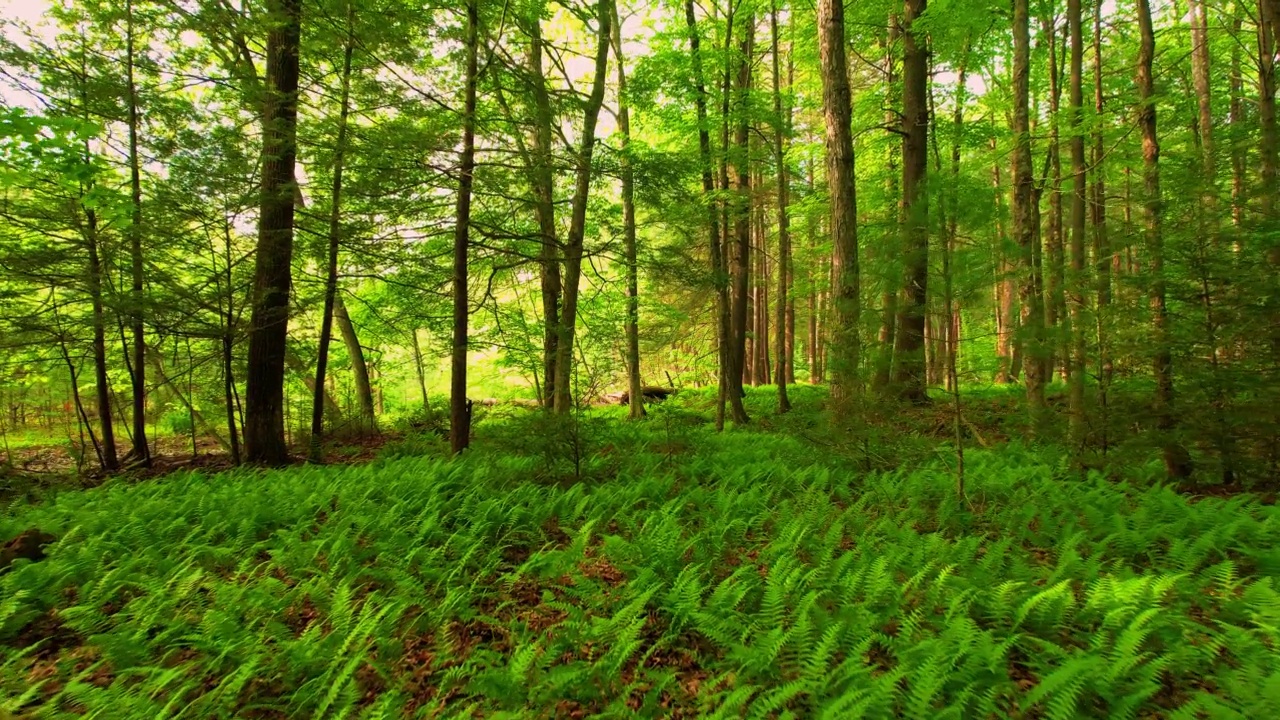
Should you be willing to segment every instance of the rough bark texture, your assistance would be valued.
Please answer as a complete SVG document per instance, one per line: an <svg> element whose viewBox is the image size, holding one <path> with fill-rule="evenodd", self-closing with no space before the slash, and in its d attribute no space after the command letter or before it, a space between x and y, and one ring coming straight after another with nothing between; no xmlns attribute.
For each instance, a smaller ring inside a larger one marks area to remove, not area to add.
<svg viewBox="0 0 1280 720"><path fill-rule="evenodd" d="M573 408L572 380L579 288L584 247L587 205L590 189L592 155L596 143L595 130L604 95L613 11L611 0L600 0L597 7L598 38L592 89L586 103L580 145L576 159L576 179L569 227L564 248L565 253L563 298L556 352L556 367L554 411L559 414L568 414Z"/></svg>
<svg viewBox="0 0 1280 720"><path fill-rule="evenodd" d="M1172 435L1176 426L1174 411L1174 390L1164 272L1163 219L1163 202L1160 183L1159 149L1152 66L1155 50L1154 34L1148 0L1137 0L1140 46L1136 80L1139 98L1137 122L1142 136L1144 179L1144 197L1143 210L1146 234L1149 281L1149 298L1153 321L1153 369L1156 385L1153 411L1167 473L1173 478L1186 478L1191 472L1190 458Z"/></svg>
<svg viewBox="0 0 1280 720"><path fill-rule="evenodd" d="M1096 316L1101 402L1105 403L1112 372L1111 354L1108 329L1111 298L1111 250L1106 221L1107 215L1104 163L1105 153L1102 123L1104 104L1103 73L1101 42L1101 2L1093 2L1093 63L1095 122L1093 136L1092 166L1094 177L1091 201L1094 261L1097 299Z"/></svg>
<svg viewBox="0 0 1280 720"><path fill-rule="evenodd" d="M889 142L887 151L886 190L886 224L888 228L883 246L882 262L888 267L897 267L900 258L901 236L903 225L900 185L899 157L902 150L902 142ZM879 348L871 387L880 392L888 390L892 372L897 321L899 288L894 280L887 281L881 296L881 320L878 335ZM901 132L902 121L897 109L899 92L897 70L896 44L900 36L900 26L896 15L889 15L884 48L886 95L884 125L891 132Z"/></svg>
<svg viewBox="0 0 1280 720"><path fill-rule="evenodd" d="M451 361L450 438L451 451L456 455L467 449L470 439L471 403L467 396L468 327L469 321L468 266L472 185L474 180L475 159L476 99L478 76L478 0L468 0L467 7L464 107L461 156L459 162L459 187L456 205L452 276L453 330Z"/></svg>
<svg viewBox="0 0 1280 720"><path fill-rule="evenodd" d="M832 395L837 414L843 414L858 387L859 348L858 329L860 311L855 166L851 127L851 97L846 56L844 7L842 0L818 0L818 18L828 183L831 200L831 236L833 241L832 338L834 349L831 371Z"/></svg>
<svg viewBox="0 0 1280 720"><path fill-rule="evenodd" d="M928 99L928 50L924 36L913 30L914 21L926 11L926 0L905 0L903 20L903 197L905 280L895 342L894 379L898 396L912 403L928 403L927 370L925 354L925 330L929 251L929 215L927 183L929 114Z"/></svg>
<svg viewBox="0 0 1280 720"><path fill-rule="evenodd" d="M1043 21L1043 38L1048 44L1050 65L1049 82L1049 117L1050 129L1049 146L1050 194L1047 242L1043 243L1048 255L1048 271L1041 277L1046 279L1044 301L1047 344L1044 348L1045 382L1050 381L1054 374L1056 357L1065 337L1061 327L1065 319L1065 282L1060 121L1062 63L1060 59L1055 17L1045 17ZM1039 192L1043 190L1042 184L1034 199L1038 211ZM1037 221L1037 231L1041 227Z"/></svg>
<svg viewBox="0 0 1280 720"><path fill-rule="evenodd" d="M262 187L246 387L245 447L248 462L275 465L285 464L289 458L284 429L284 369L289 312L296 184L294 178L299 67L301 0L269 0L267 8L274 21L267 35L267 76L263 112Z"/></svg>

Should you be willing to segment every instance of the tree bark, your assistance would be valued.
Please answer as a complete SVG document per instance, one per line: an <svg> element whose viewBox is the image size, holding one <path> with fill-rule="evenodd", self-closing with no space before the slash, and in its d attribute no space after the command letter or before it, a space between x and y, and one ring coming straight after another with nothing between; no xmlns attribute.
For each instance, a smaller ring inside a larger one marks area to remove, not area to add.
<svg viewBox="0 0 1280 720"><path fill-rule="evenodd" d="M778 413L783 414L792 408L787 392L788 374L791 361L792 350L788 328L789 287L788 283L791 271L791 243L789 221L789 184L790 180L785 151L785 137L790 131L791 110L789 101L784 113L782 92L778 11L777 0L773 0L771 7L772 60L775 122L774 147L777 169L778 217L779 245L777 275L775 347L776 357L775 379L778 389Z"/></svg>
<svg viewBox="0 0 1280 720"><path fill-rule="evenodd" d="M1050 122L1049 159L1051 178L1047 250L1050 270L1041 277L1047 276L1044 299L1046 334L1047 343L1044 348L1045 382L1050 382L1054 374L1057 356L1066 337L1062 327L1065 321L1065 280L1060 125L1062 63L1059 57L1056 17L1050 16L1043 19L1043 34L1049 45L1050 70L1049 79ZM1039 196L1035 197L1037 212Z"/></svg>
<svg viewBox="0 0 1280 720"><path fill-rule="evenodd" d="M694 0L686 0L685 8L696 94L695 99L698 121L699 149L702 162L702 179L704 199L707 204L711 273L715 289L718 368L717 374L718 396L716 419L717 431L723 430L730 361L726 354L727 340L729 333L729 305L727 277L720 239L719 211L713 197L715 186L713 175L714 162L711 149L707 107L708 103L695 10ZM734 397L731 401L741 404L741 397Z"/></svg>
<svg viewBox="0 0 1280 720"><path fill-rule="evenodd" d="M279 466L290 460L284 430L284 360L288 325L296 184L294 178L299 70L301 0L269 0L267 7L273 22L267 34L267 78L263 112L262 185L247 377L245 445L248 462Z"/></svg>
<svg viewBox="0 0 1280 720"><path fill-rule="evenodd" d="M340 101L337 135L334 151L328 232L327 266L321 327L318 346L315 384L312 401L311 434L309 445L309 461L318 463L323 461L323 431L324 387L337 294L339 250L341 231L341 206L343 173L348 130L352 57L355 42L353 24L354 5L348 0L346 21L347 29L340 83Z"/></svg>
<svg viewBox="0 0 1280 720"><path fill-rule="evenodd" d="M132 448L127 459L143 467L150 467L151 460L146 431L146 378L143 280L142 221L142 199L140 175L139 142L140 124L136 78L135 20L132 0L126 0L126 64L128 111L128 159L130 178L131 219L128 233L130 244L131 278L131 301L130 318L132 334L132 357L131 370L133 417Z"/></svg>
<svg viewBox="0 0 1280 720"><path fill-rule="evenodd" d="M421 394L423 410L427 412L431 411L430 403L428 393L421 346L418 337L418 329L414 328L410 334L411 343L413 352L416 375L417 380Z"/></svg>
<svg viewBox="0 0 1280 720"><path fill-rule="evenodd" d="M900 142L890 142L887 150L886 193L886 224L889 229L885 235L883 261L887 267L897 267L901 244L903 224L902 201L899 190L900 180L899 156L904 144ZM881 319L878 337L879 346L872 386L878 392L888 391L890 385L896 338L899 288L890 279L881 295ZM897 59L895 55L895 45L900 35L900 26L896 14L891 14L888 19L888 26L884 47L886 95L884 124L892 132L901 132L902 123L898 112Z"/></svg>
<svg viewBox="0 0 1280 720"><path fill-rule="evenodd" d="M637 246L634 193L634 175L629 154L631 141L630 119L625 67L621 36L621 19L615 2L613 10L612 38L617 66L618 98L619 105L618 125L622 135L622 148L620 165L621 185L621 195L624 219L624 258L626 265L627 292L625 330L626 348L625 358L627 369L629 396L629 414L632 419L645 417L640 369L639 330L638 325L639 315Z"/></svg>
<svg viewBox="0 0 1280 720"><path fill-rule="evenodd" d="M335 295L334 318L341 334L351 362L360 414L361 432L377 432L376 413L370 370L355 328L351 320L340 292Z"/></svg>
<svg viewBox="0 0 1280 720"><path fill-rule="evenodd" d="M1024 315L1022 331L1023 352L1026 357L1026 390L1032 417L1032 432L1039 429L1045 405L1043 346L1044 314L1038 284L1035 241L1036 233L1029 123L1029 77L1030 73L1029 0L1014 0L1013 27L1013 133L1015 137L1015 149L1013 161L1013 233L1019 249L1022 274L1020 292Z"/></svg>
<svg viewBox="0 0 1280 720"><path fill-rule="evenodd" d="M468 0L466 5L465 78L462 147L459 163L459 187L456 207L452 276L453 330L451 361L450 433L451 450L456 456L468 448L470 439L471 403L467 396L468 327L469 316L468 265L472 191L475 165L475 141L478 71L479 22L477 0Z"/></svg>
<svg viewBox="0 0 1280 720"><path fill-rule="evenodd" d="M1091 206L1092 212L1093 244L1097 299L1096 317L1101 403L1105 404L1113 370L1108 329L1112 290L1111 285L1111 249L1106 222L1107 216L1104 162L1105 154L1102 123L1104 115L1103 66L1101 46L1101 2L1095 1L1093 5L1093 60L1095 116L1094 120L1092 168L1094 177Z"/></svg>
<svg viewBox="0 0 1280 720"><path fill-rule="evenodd" d="M1148 271L1150 279L1149 297L1153 320L1153 370L1156 386L1153 410L1167 472L1171 477L1181 479L1190 475L1191 463L1188 454L1172 435L1176 427L1174 411L1174 390L1164 272L1163 221L1163 203L1160 183L1159 148L1152 68L1155 44L1149 0L1137 0L1140 37L1140 49L1136 80L1139 98L1137 123L1142 135L1145 196L1143 206L1147 245Z"/></svg>
<svg viewBox="0 0 1280 720"><path fill-rule="evenodd" d="M1067 8L1070 39L1068 110L1072 180L1070 227L1071 274L1069 279L1070 303L1070 353L1064 360L1067 364L1069 395L1069 432L1073 452L1080 453L1085 440L1086 416L1084 385L1085 353L1085 320L1087 280L1085 276L1086 252L1086 176L1085 141L1082 126L1083 88L1083 48L1082 0L1068 0Z"/></svg>
<svg viewBox="0 0 1280 720"><path fill-rule="evenodd" d="M543 41L541 31L541 17L542 5L537 4L529 24L530 51L528 60L535 113L532 131L533 149L530 177L536 218L539 227L540 241L539 265L544 328L542 396L544 409L553 409L555 395L557 348L559 336L560 308L563 290L561 277L559 245L555 220L554 187L552 168L552 114L543 65Z"/></svg>
<svg viewBox="0 0 1280 720"><path fill-rule="evenodd" d="M928 50L925 38L914 31L913 24L926 10L927 0L905 0L903 20L903 197L905 281L895 343L894 380L899 398L915 404L928 404L928 369L925 356L925 333L929 255L928 134L930 123L928 101Z"/></svg>
<svg viewBox="0 0 1280 720"><path fill-rule="evenodd" d="M832 336L835 360L831 369L833 402L837 416L848 416L853 395L859 388L859 347L860 298L857 234L857 220L855 164L851 126L851 97L845 48L846 36L843 0L818 0L819 38L828 183L831 200L831 235L833 242Z"/></svg>
<svg viewBox="0 0 1280 720"><path fill-rule="evenodd" d="M730 397L743 395L743 376L747 368L746 361L749 277L751 272L751 226L750 125L747 113L752 74L752 57L754 50L755 19L753 13L747 13L743 21L743 32L737 60L737 76L733 91L737 113L734 141L737 156L733 158L734 182L734 251L732 259L732 302L730 322L730 354L733 363L728 390ZM733 422L740 424L748 422L748 416L739 404L731 407Z"/></svg>
<svg viewBox="0 0 1280 720"><path fill-rule="evenodd" d="M590 188L592 155L596 143L595 130L604 95L613 11L611 0L600 0L597 8L598 38L592 89L585 106L581 142L576 161L576 182L565 249L563 303L557 348L554 411L560 414L568 414L573 408L572 380L578 299L586 221L587 204Z"/></svg>

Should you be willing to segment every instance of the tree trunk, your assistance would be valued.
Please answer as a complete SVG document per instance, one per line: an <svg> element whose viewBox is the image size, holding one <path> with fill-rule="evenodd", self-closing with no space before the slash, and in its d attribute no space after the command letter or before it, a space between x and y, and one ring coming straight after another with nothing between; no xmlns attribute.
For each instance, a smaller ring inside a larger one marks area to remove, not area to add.
<svg viewBox="0 0 1280 720"><path fill-rule="evenodd" d="M1113 370L1108 329L1111 300L1111 249L1106 223L1107 218L1104 162L1105 154L1102 123L1104 115L1103 70L1101 46L1101 1L1093 3L1093 54L1095 121L1093 136L1093 149L1092 164L1094 179L1091 207L1092 214L1094 262L1097 285L1097 301L1096 318L1101 402L1105 405Z"/></svg>
<svg viewBox="0 0 1280 720"><path fill-rule="evenodd" d="M471 199L475 165L475 142L478 68L479 22L477 0L468 0L466 7L467 17L465 47L466 54L462 148L459 164L459 187L456 208L452 271L453 332L451 360L450 431L451 450L456 456L468 448L470 439L471 403L467 396L468 324L469 317L468 258L471 211Z"/></svg>
<svg viewBox="0 0 1280 720"><path fill-rule="evenodd" d="M774 112L776 120L774 139L774 152L777 166L778 218L779 247L778 254L776 306L775 350L777 357L775 379L778 389L778 410L780 414L788 412L791 406L787 393L788 374L791 362L792 348L788 310L790 289L788 283L791 272L791 243L789 223L789 184L790 180L785 153L785 137L790 131L791 109L789 103L784 113L782 97L778 10L777 0L773 0L771 10L772 53L774 84Z"/></svg>
<svg viewBox="0 0 1280 720"><path fill-rule="evenodd" d="M1087 279L1085 275L1086 253L1086 177L1085 142L1082 127L1083 87L1083 58L1084 50L1081 0L1068 0L1068 22L1070 39L1068 110L1072 180L1070 227L1071 273L1069 285L1070 297L1070 335L1071 351L1064 361L1067 365L1069 393L1069 429L1072 452L1081 453L1085 439L1086 415L1084 387L1085 352L1085 311Z"/></svg>
<svg viewBox="0 0 1280 720"><path fill-rule="evenodd" d="M430 413L431 409L431 401L426 392L426 373L424 368L422 368L422 347L417 340L417 328L413 328L413 330L410 334L410 340L413 344L413 370L416 370L417 376L417 387L422 393L422 409Z"/></svg>
<svg viewBox="0 0 1280 720"><path fill-rule="evenodd" d="M899 398L915 404L927 404L928 368L925 355L929 240L928 151L929 112L928 103L928 48L925 39L914 31L913 24L926 10L926 0L907 0L904 7L903 26L903 196L905 284L902 296L904 301L898 319L895 343L894 381Z"/></svg>
<svg viewBox="0 0 1280 720"><path fill-rule="evenodd" d="M1232 223L1237 229L1241 227L1245 205L1245 153L1242 138L1247 132L1244 126L1243 76L1241 58L1241 42L1234 42L1232 46L1230 78L1230 102L1229 115L1232 174ZM1243 22L1241 3L1235 3L1233 11L1233 24L1232 37L1240 36Z"/></svg>
<svg viewBox="0 0 1280 720"><path fill-rule="evenodd" d="M634 196L634 175L629 154L631 137L625 66L621 36L621 20L615 3L613 10L613 25L612 36L617 67L618 96L619 100L618 123L622 135L621 170L621 194L624 218L624 257L626 265L627 296L625 329L626 343L626 359L629 395L629 414L632 419L645 417L643 390L641 382L638 320L639 316L637 248Z"/></svg>
<svg viewBox="0 0 1280 720"><path fill-rule="evenodd" d="M99 421L102 447L102 470L113 472L119 469L119 465L111 413L110 389L106 363L105 318L102 290L102 268L99 250L99 232L96 212L86 205L86 238L88 249L88 283L93 315L93 349L97 412Z"/></svg>
<svg viewBox="0 0 1280 720"><path fill-rule="evenodd" d="M135 75L136 57L133 4L132 0L126 0L126 63L128 110L128 159L130 178L131 220L128 233L130 244L131 276L131 304L130 319L133 338L131 371L133 416L132 447L127 460L149 468L151 461L146 431L146 383L145 340L143 318L143 305L142 198L140 177L138 96Z"/></svg>
<svg viewBox="0 0 1280 720"><path fill-rule="evenodd" d="M992 165L993 185L996 204L996 219L997 275L995 284L996 306L995 310L997 371L994 381L998 384L1008 384L1016 381L1013 363L1015 352L1015 329L1018 317L1014 305L1016 264L1009 261L1008 239L1005 232L1003 199L1004 195L999 162ZM991 150L996 150L995 139L991 141Z"/></svg>
<svg viewBox="0 0 1280 720"><path fill-rule="evenodd" d="M253 297L246 396L246 454L249 462L271 465L287 464L289 458L284 429L284 362L288 325L296 183L294 177L299 68L301 0L268 0L268 11L274 20L267 34L267 79L263 115L263 133L261 205Z"/></svg>
<svg viewBox="0 0 1280 720"><path fill-rule="evenodd" d="M1022 342L1026 368L1026 389L1032 417L1032 430L1038 430L1045 406L1043 347L1043 333L1044 315L1038 285L1035 240L1036 235L1029 123L1029 93L1030 53L1028 0L1014 0L1013 27L1014 46L1013 59L1013 133L1015 137L1015 150L1013 160L1013 234L1019 248L1022 274L1020 292L1024 313Z"/></svg>
<svg viewBox="0 0 1280 720"><path fill-rule="evenodd" d="M695 103L697 111L700 156L702 161L702 178L704 199L707 203L711 272L716 294L716 318L718 361L718 395L716 425L718 431L723 429L728 373L730 362L725 353L729 328L729 313L728 288L724 281L727 277L720 239L720 226L718 209L712 199L715 189L713 174L714 162L711 149L707 105L707 93L700 50L700 38L697 29L694 0L686 0L686 18L696 90ZM741 397L732 399L740 404Z"/></svg>
<svg viewBox="0 0 1280 720"><path fill-rule="evenodd" d="M1280 140L1277 135L1276 102L1277 83L1275 65L1276 44L1275 31L1280 18L1276 17L1277 9L1275 0L1259 0L1259 98L1258 102L1261 133L1259 144L1261 177L1259 199L1259 208L1262 222L1268 229L1275 220L1277 189L1277 167L1280 162ZM1269 254L1270 262L1280 264L1280 244L1271 248Z"/></svg>
<svg viewBox="0 0 1280 720"><path fill-rule="evenodd" d="M806 358L809 370L809 382L811 385L820 383L818 345L818 320L819 308L817 284L818 273L814 272L814 266L820 265L816 252L816 237L819 220L811 209L807 215L807 244L811 255L807 270L809 285L807 301L807 337ZM808 166L808 195L812 197L815 192L815 160L811 157Z"/></svg>
<svg viewBox="0 0 1280 720"><path fill-rule="evenodd" d="M734 87L738 115L734 141L737 155L734 159L735 219L734 225L735 251L733 255L730 354L733 364L728 391L730 396L744 396L743 379L747 357L746 353L749 279L751 271L751 224L750 127L747 104L752 80L752 57L754 50L755 19L749 12L743 22L743 36L740 42L736 81ZM749 421L744 408L739 415L740 405L731 406L733 422L741 424Z"/></svg>
<svg viewBox="0 0 1280 720"><path fill-rule="evenodd" d="M335 295L334 317L344 341L352 366L355 388L360 414L361 433L377 431L375 403L369 368L355 328L351 321L340 292Z"/></svg>
<svg viewBox="0 0 1280 720"><path fill-rule="evenodd" d="M1160 180L1159 153L1152 67L1155 50L1154 32L1148 0L1137 0L1140 35L1140 49L1136 80L1138 87L1139 101L1137 122L1142 136L1145 197L1143 207L1146 231L1150 283L1149 296L1153 319L1154 371L1156 390L1153 409L1166 469L1171 477L1181 479L1189 476L1191 469L1190 457L1173 436L1176 425L1173 403L1174 387L1166 299L1162 218L1163 212Z"/></svg>
<svg viewBox="0 0 1280 720"><path fill-rule="evenodd" d="M1044 348L1045 381L1050 382L1054 374L1057 356L1065 336L1062 326L1065 320L1065 282L1063 224L1061 151L1060 135L1061 69L1055 17L1045 17L1043 21L1043 34L1049 44L1050 72L1049 78L1050 122L1049 156L1051 180L1047 246L1049 263L1044 301L1047 344Z"/></svg>
<svg viewBox="0 0 1280 720"><path fill-rule="evenodd" d="M851 126L851 97L845 48L846 38L844 6L842 0L818 0L819 37L828 182L831 201L831 234L833 241L832 319L835 363L832 369L832 397L837 415L847 417L852 410L850 401L859 387L859 334L860 296L858 260L855 162Z"/></svg>
<svg viewBox="0 0 1280 720"><path fill-rule="evenodd" d="M309 446L309 461L318 463L323 461L323 432L324 386L327 368L330 341L337 297L339 248L341 232L340 218L343 174L348 128L351 65L355 40L353 22L354 7L349 0L347 7L347 36L344 48L342 71L340 82L340 103L337 134L334 152L328 235L327 267L322 318L317 356L316 377L312 400L311 431ZM349 317L343 328L345 339Z"/></svg>
<svg viewBox="0 0 1280 720"><path fill-rule="evenodd" d="M595 130L604 95L613 11L611 0L600 0L597 9L597 19L599 32L592 89L585 107L580 149L576 159L576 184L571 210L571 218L565 245L563 303L557 349L554 410L560 414L568 414L573 408L572 380L578 299L586 221L587 204L590 188L592 156L596 141Z"/></svg>
<svg viewBox="0 0 1280 720"><path fill-rule="evenodd" d="M886 195L886 237L882 262L888 267L896 267L900 253L903 224L902 201L899 190L899 157L904 143L891 141L887 150ZM881 319L878 337L879 346L872 386L879 393L889 389L893 364L898 308L898 286L893 280L888 280L881 295ZM900 26L896 15L891 14L888 19L888 26L884 47L886 96L884 120L885 126L892 132L901 132L901 117L896 109L899 104L896 66L895 45L900 35Z"/></svg>
<svg viewBox="0 0 1280 720"><path fill-rule="evenodd" d="M552 114L545 76L542 65L543 43L540 25L542 6L538 4L529 23L530 42L529 67L535 114L532 131L533 149L530 176L540 237L539 265L544 326L542 395L544 408L551 410L555 401L557 348L559 336L560 306L563 290L562 284L554 200L554 184L552 170Z"/></svg>

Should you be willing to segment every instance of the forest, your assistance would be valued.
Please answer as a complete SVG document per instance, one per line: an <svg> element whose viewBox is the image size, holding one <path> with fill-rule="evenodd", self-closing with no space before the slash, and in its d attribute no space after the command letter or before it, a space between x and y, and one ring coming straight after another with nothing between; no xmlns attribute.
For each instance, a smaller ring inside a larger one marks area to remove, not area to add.
<svg viewBox="0 0 1280 720"><path fill-rule="evenodd" d="M1280 717L1280 150L1276 109L1279 0L0 0L0 718L865 718L1176 719Z"/></svg>

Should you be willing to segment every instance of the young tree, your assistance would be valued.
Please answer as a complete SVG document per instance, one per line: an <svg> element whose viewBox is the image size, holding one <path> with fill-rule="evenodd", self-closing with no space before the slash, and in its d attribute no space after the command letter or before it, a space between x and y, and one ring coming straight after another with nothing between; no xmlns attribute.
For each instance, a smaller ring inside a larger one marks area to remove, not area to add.
<svg viewBox="0 0 1280 720"><path fill-rule="evenodd" d="M468 259L470 236L472 192L475 166L475 148L479 31L478 0L468 0L466 5L464 105L462 143L459 168L453 249L452 297L453 303L453 336L451 362L450 441L452 452L456 455L468 448L470 440L471 403L467 396L468 323L469 317L468 273Z"/></svg>
<svg viewBox="0 0 1280 720"><path fill-rule="evenodd" d="M791 361L792 345L788 340L789 277L791 273L791 244L789 220L789 188L790 176L787 165L784 138L790 132L791 108L787 106L784 113L781 77L778 7L777 0L772 0L770 20L772 45L772 63L775 127L773 146L777 171L778 215L778 244L775 349L777 358L775 376L778 389L778 410L779 414L788 412L791 406L787 393L788 371Z"/></svg>
<svg viewBox="0 0 1280 720"><path fill-rule="evenodd" d="M632 167L630 113L627 91L625 61L623 53L621 18L615 1L614 8L612 37L617 68L618 96L618 124L622 137L621 168L621 194L624 218L624 256L627 291L625 326L624 330L626 346L625 355L629 400L629 412L632 419L643 418L645 414L640 369L638 276L636 227L634 193L634 171Z"/></svg>

